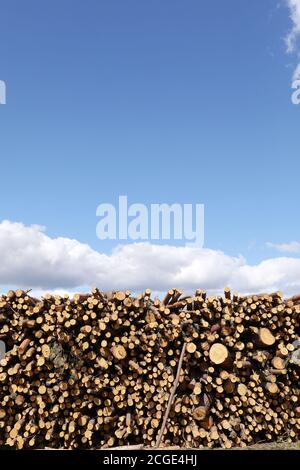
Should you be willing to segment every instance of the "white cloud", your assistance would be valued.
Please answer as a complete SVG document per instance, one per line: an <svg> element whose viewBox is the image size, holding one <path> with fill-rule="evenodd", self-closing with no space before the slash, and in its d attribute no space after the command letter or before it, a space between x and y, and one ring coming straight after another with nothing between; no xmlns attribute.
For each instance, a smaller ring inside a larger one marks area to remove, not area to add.
<svg viewBox="0 0 300 470"><path fill-rule="evenodd" d="M283 253L300 253L300 243L296 241L291 241L293 242L278 244L269 242L266 244L268 247L276 250Z"/></svg>
<svg viewBox="0 0 300 470"><path fill-rule="evenodd" d="M300 0L285 0L288 6L290 11L290 17L292 21L292 27L285 39L288 54L289 53L294 53L297 49L297 41L300 36ZM293 82L300 79L300 62L296 68L293 75Z"/></svg>
<svg viewBox="0 0 300 470"><path fill-rule="evenodd" d="M4 220L0 225L0 285L24 288L32 287L35 291L54 290L66 291L84 290L96 284L101 290L128 289L135 291L140 291L147 287L151 287L153 291L165 291L171 287L179 287L188 291L200 288L213 292L219 292L228 284L236 291L243 293L265 291L281 290L287 295L300 292L300 259L281 257L267 260L253 266L249 265L243 257L232 257L220 251L190 247L179 247L146 243L130 244L118 247L110 255L95 251L88 245L69 238L52 238L47 235L42 227L25 225Z"/></svg>
<svg viewBox="0 0 300 470"><path fill-rule="evenodd" d="M231 284L238 287L238 291L243 292L260 292L258 291L268 292L280 290L287 296L295 294L300 292L300 259L284 257L275 258L266 260L256 265L251 266L246 264L234 272L231 278Z"/></svg>
<svg viewBox="0 0 300 470"><path fill-rule="evenodd" d="M291 53L295 51L296 47L297 40L300 35L300 0L287 0L287 3L290 10L290 17L292 21L292 28L291 30L286 37L287 52Z"/></svg>

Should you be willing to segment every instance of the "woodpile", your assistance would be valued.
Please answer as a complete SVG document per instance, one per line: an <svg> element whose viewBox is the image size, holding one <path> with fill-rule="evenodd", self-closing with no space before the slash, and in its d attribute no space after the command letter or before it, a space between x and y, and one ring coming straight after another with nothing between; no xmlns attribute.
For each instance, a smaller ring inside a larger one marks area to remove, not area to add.
<svg viewBox="0 0 300 470"><path fill-rule="evenodd" d="M22 290L11 291L0 297L0 339L6 344L6 355L0 362L0 446L10 446L16 448L100 448L129 445L155 446L159 444L187 447L231 447L252 445L257 442L299 439L300 419L299 391L300 385L300 296L285 301L279 293L242 297L225 289L224 296L208 297L205 292L197 290L194 296L186 296L178 289L170 290L163 300L152 299L150 289L135 297L128 292L101 293L96 287L90 294L77 294L73 297L46 295L38 300Z"/></svg>

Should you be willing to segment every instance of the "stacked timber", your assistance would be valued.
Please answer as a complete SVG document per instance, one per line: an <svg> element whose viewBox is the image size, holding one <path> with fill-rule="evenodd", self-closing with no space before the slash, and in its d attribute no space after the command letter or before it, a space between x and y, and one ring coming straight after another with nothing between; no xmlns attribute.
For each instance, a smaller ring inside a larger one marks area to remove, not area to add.
<svg viewBox="0 0 300 470"><path fill-rule="evenodd" d="M300 373L300 296L285 301L280 293L256 295L242 297L225 289L224 295L210 297L198 289L194 296L186 296L178 289L170 290L163 300L152 299L150 289L135 297L127 291L104 293L95 288L91 293L61 296L47 295L38 299L21 290L11 291L0 297L0 339L6 344L6 353L0 362L0 446L10 446L16 448L85 448L90 449L139 444L155 447L161 430L160 444L187 447L243 447L259 442L275 441L283 438L289 441L299 439L300 421L299 383Z"/></svg>

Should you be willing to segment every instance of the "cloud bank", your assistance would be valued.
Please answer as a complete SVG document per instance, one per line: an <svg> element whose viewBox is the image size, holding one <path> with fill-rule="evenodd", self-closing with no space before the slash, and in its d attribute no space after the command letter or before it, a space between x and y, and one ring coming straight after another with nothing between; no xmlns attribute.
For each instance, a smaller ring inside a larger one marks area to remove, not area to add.
<svg viewBox="0 0 300 470"><path fill-rule="evenodd" d="M280 257L266 260L256 265L249 265L242 256L233 257L217 250L151 244L147 243L139 243L120 246L109 254L97 252L88 245L71 238L50 238L43 227L35 225L31 226L5 220L0 225L0 283L3 291L6 286L15 286L23 288L32 288L39 292L47 290L62 290L71 291L96 285L103 290L126 289L140 291L148 287L157 292L166 290L172 287L179 287L188 291L201 288L214 293L220 292L227 284L234 290L242 293L281 290L287 295L300 292L300 259L289 257Z"/></svg>

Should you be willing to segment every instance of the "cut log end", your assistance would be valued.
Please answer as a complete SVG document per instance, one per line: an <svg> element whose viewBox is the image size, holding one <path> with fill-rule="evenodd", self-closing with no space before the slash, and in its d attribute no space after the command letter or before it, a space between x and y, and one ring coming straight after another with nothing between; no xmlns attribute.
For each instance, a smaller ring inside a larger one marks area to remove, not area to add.
<svg viewBox="0 0 300 470"><path fill-rule="evenodd" d="M271 332L268 328L261 328L259 331L259 339L261 344L265 346L273 346L276 340L272 333Z"/></svg>
<svg viewBox="0 0 300 470"><path fill-rule="evenodd" d="M200 407L195 408L193 412L193 417L195 421L202 421L206 418L208 411L208 409L207 408L203 406L198 406Z"/></svg>
<svg viewBox="0 0 300 470"><path fill-rule="evenodd" d="M122 360L126 358L127 354L126 349L121 345L117 346L114 346L112 349L112 353L115 359L120 360Z"/></svg>
<svg viewBox="0 0 300 470"><path fill-rule="evenodd" d="M210 349L209 353L209 357L212 363L219 365L224 363L228 360L229 356L229 353L227 347L220 343L214 343Z"/></svg>

